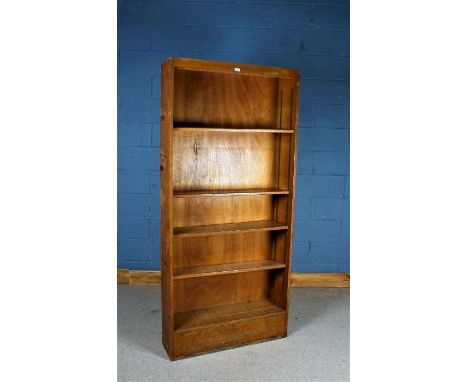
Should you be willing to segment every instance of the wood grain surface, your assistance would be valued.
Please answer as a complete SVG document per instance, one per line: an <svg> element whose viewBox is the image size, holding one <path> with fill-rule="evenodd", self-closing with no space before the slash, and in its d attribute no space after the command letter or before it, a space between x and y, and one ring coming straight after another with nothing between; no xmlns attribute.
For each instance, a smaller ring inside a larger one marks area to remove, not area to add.
<svg viewBox="0 0 468 382"><path fill-rule="evenodd" d="M270 133L254 134L232 133L194 132L178 131L173 133L174 139L174 191L201 190L210 190L264 188L272 188L276 187L275 149L279 135Z"/></svg>
<svg viewBox="0 0 468 382"><path fill-rule="evenodd" d="M285 267L285 264L270 260L260 260L262 261L232 263L224 264L192 267L174 268L174 279L178 279L219 275L250 272L262 270L280 269Z"/></svg>
<svg viewBox="0 0 468 382"><path fill-rule="evenodd" d="M277 103L277 87L278 79L273 77L251 76L240 76L235 73L223 73L176 69L175 74L175 99L177 100L174 104L174 127L187 126L217 127L271 128L276 127Z"/></svg>

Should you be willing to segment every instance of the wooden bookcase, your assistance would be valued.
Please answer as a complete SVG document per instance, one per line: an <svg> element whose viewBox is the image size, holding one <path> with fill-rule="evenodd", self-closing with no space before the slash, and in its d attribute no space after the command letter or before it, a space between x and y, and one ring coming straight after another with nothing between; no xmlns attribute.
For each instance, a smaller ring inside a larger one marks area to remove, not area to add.
<svg viewBox="0 0 468 382"><path fill-rule="evenodd" d="M171 58L162 64L161 87L161 247L163 343L170 358L174 359L209 351L287 335L289 287L290 281L297 136L299 71L290 69L189 59Z"/></svg>

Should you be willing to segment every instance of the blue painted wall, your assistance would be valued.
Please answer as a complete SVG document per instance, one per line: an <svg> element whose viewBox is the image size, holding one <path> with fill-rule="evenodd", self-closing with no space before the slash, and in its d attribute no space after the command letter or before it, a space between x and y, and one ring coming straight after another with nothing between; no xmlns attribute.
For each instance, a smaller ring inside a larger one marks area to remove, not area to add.
<svg viewBox="0 0 468 382"><path fill-rule="evenodd" d="M189 1L119 0L118 5L118 266L124 269L160 269L159 248L159 123L160 63L170 56L198 58L299 68L301 72L299 142L293 259L293 272L349 272L349 1L335 0L299 0Z"/></svg>

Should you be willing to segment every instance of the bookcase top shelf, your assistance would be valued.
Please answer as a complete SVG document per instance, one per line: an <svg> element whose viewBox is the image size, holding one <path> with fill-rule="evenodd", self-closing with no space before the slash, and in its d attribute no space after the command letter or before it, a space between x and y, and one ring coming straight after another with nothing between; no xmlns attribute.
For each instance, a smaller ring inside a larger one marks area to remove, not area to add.
<svg viewBox="0 0 468 382"><path fill-rule="evenodd" d="M172 61L174 68L181 70L204 71L210 72L233 73L239 75L262 76L266 76L295 79L298 80L300 76L299 70L290 68L275 67L251 64L238 63L214 61L206 62L208 61L189 58L169 58L166 62Z"/></svg>

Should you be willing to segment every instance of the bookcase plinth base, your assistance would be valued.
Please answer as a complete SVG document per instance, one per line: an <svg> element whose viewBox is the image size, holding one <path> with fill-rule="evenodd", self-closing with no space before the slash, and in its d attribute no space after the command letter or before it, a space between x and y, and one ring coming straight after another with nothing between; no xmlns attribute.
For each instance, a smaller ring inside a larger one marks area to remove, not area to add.
<svg viewBox="0 0 468 382"><path fill-rule="evenodd" d="M229 348L281 337L286 337L287 333L286 324L286 313L282 312L271 316L244 320L232 323L225 323L202 328L178 332L176 331L174 335L174 346L173 353L168 356L173 360L208 352Z"/></svg>

